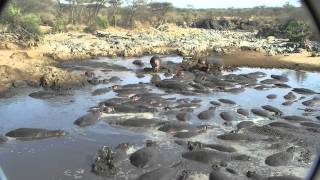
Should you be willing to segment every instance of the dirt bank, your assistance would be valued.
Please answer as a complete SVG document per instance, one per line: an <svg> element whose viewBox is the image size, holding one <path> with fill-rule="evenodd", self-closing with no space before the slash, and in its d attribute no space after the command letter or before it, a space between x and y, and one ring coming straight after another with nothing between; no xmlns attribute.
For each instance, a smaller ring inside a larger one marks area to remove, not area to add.
<svg viewBox="0 0 320 180"><path fill-rule="evenodd" d="M262 53L246 51L238 51L231 54L222 57L224 64L228 66L243 67L249 67L272 68L281 68L297 70L320 71L320 57L311 57L311 53L301 53L284 55L268 56Z"/></svg>
<svg viewBox="0 0 320 180"><path fill-rule="evenodd" d="M168 25L164 26L159 29L140 29L130 30L109 28L103 31L98 31L94 34L78 32L74 32L55 34L47 34L44 39L38 46L31 49L22 49L12 41L4 41L0 42L0 71L1 75L0 80L0 92L4 92L12 87L19 87L27 85L42 86L57 89L77 85L82 85L86 82L86 78L81 75L72 73L57 66L61 61L76 60L83 60L95 57L107 56L110 57L123 56L128 57L157 54L178 54L184 56L192 56L210 50L222 55L226 65L274 68L288 68L293 69L316 70L320 69L320 57L310 57L310 53L305 53L293 54L293 52L305 52L299 48L292 48L289 42L272 38L266 39L256 38L255 32L223 31L209 30L189 28L182 28ZM230 51L230 47L237 50L238 51ZM267 56L267 55L279 54L274 56ZM284 54L290 54L286 57Z"/></svg>

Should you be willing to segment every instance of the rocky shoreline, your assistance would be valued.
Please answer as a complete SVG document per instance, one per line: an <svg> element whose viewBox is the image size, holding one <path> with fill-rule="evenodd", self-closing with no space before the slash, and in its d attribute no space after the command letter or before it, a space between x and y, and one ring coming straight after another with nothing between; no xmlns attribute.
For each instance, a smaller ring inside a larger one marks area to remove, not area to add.
<svg viewBox="0 0 320 180"><path fill-rule="evenodd" d="M71 60L84 60L96 57L133 57L156 54L166 55L171 54L177 54L183 56L198 56L209 51L221 57L226 57L236 55L240 52L261 54L266 57L273 56L272 58L276 59L273 64L266 67L275 67L295 69L320 70L319 57L309 57L313 55L316 56L320 50L320 46L318 42L298 43L290 42L287 40L270 37L264 39L256 37L257 32L234 31L223 31L189 28L183 28L170 25L166 25L155 29L137 29L133 30L115 29L111 28L105 31L98 31L93 34L74 32L55 34L47 34L42 42L32 49L26 49L21 46L21 42L12 35L8 34L0 34L2 41L0 44L1 49L0 52L0 72L1 76L0 83L0 97L10 97L9 90L16 87L31 86L40 86L51 89L68 89L75 86L84 86L87 82L87 78L83 75L76 74L59 67L59 63ZM291 54L302 54L306 59L301 62L296 61L294 57L289 60L282 60L283 57L290 58ZM243 63L247 60L237 62L226 61L227 65L238 66L250 66L251 62ZM263 61L254 64L257 67L265 67ZM280 64L287 64L290 60L289 66L283 66L275 64L277 61ZM302 64L298 67L293 65L297 64ZM311 66L313 68L308 68L306 64Z"/></svg>

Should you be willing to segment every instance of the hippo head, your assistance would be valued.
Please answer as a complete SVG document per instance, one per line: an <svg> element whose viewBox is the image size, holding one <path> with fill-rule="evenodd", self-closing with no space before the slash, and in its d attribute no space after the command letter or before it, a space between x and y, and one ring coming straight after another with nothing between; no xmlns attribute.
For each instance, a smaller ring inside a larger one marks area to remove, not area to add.
<svg viewBox="0 0 320 180"><path fill-rule="evenodd" d="M118 85L113 85L112 88L112 90L116 90L120 88L120 86Z"/></svg>
<svg viewBox="0 0 320 180"><path fill-rule="evenodd" d="M161 62L161 58L158 56L154 56L150 59L150 63L151 65L153 70L156 72L160 70Z"/></svg>

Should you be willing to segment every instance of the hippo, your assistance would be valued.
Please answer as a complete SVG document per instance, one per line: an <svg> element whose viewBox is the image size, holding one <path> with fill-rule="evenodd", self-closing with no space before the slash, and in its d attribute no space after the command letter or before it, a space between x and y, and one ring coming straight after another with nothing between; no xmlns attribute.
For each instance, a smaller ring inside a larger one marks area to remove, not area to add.
<svg viewBox="0 0 320 180"><path fill-rule="evenodd" d="M152 75L152 77L150 81L151 83L155 84L160 81L161 81L161 77L157 74L153 74L155 75Z"/></svg>
<svg viewBox="0 0 320 180"><path fill-rule="evenodd" d="M245 74L243 75L249 78L255 79L262 78L266 76L266 73L257 71L258 72L254 72Z"/></svg>
<svg viewBox="0 0 320 180"><path fill-rule="evenodd" d="M137 66L142 67L144 66L144 63L140 60L135 60L131 63Z"/></svg>
<svg viewBox="0 0 320 180"><path fill-rule="evenodd" d="M257 85L259 86L255 86L254 89L259 90L267 90L271 88L270 86L262 85Z"/></svg>
<svg viewBox="0 0 320 180"><path fill-rule="evenodd" d="M277 97L277 95L275 94L270 94L266 96L266 98L271 99L276 99Z"/></svg>
<svg viewBox="0 0 320 180"><path fill-rule="evenodd" d="M244 121L240 122L236 125L237 129L237 130L241 130L240 129L254 125L255 124L251 121Z"/></svg>
<svg viewBox="0 0 320 180"><path fill-rule="evenodd" d="M170 121L166 123L161 126L158 130L164 132L170 133L174 132L173 133L181 131L190 131L194 130L196 131L202 128L203 127L194 126L190 124L178 121Z"/></svg>
<svg viewBox="0 0 320 180"><path fill-rule="evenodd" d="M231 121L235 120L235 114L231 112L221 112L220 115L221 118L226 121Z"/></svg>
<svg viewBox="0 0 320 180"><path fill-rule="evenodd" d="M209 175L209 180L227 180L234 179L234 177L230 177L230 173L228 173L224 172L219 169L214 169Z"/></svg>
<svg viewBox="0 0 320 180"><path fill-rule="evenodd" d="M216 101L210 101L210 105L211 104L215 106L221 106L221 103L220 103Z"/></svg>
<svg viewBox="0 0 320 180"><path fill-rule="evenodd" d="M246 134L236 133L225 133L227 134L218 135L217 138L222 140L237 141L253 141L257 139L252 136Z"/></svg>
<svg viewBox="0 0 320 180"><path fill-rule="evenodd" d="M156 144L150 144L136 151L130 155L129 159L132 165L136 166L134 167L142 168L146 167L146 166L156 162L156 159L159 158L159 154L160 154L159 150Z"/></svg>
<svg viewBox="0 0 320 180"><path fill-rule="evenodd" d="M280 166L284 166L289 164L293 159L294 152L294 148L292 147L290 148L289 148L285 151L274 154L269 156L265 159L265 163L270 166L274 166L275 167Z"/></svg>
<svg viewBox="0 0 320 180"><path fill-rule="evenodd" d="M291 91L298 93L298 94L307 95L320 94L312 90L305 88L293 88L293 90Z"/></svg>
<svg viewBox="0 0 320 180"><path fill-rule="evenodd" d="M116 76L112 76L109 80L109 82L113 83L116 82L121 81L121 79L120 78Z"/></svg>
<svg viewBox="0 0 320 180"><path fill-rule="evenodd" d="M236 152L236 149L230 146L227 146L219 144L204 144L203 147L212 149L217 150L223 152L227 152L231 153L232 152Z"/></svg>
<svg viewBox="0 0 320 180"><path fill-rule="evenodd" d="M235 105L237 103L233 101L228 99L219 99L217 100L225 104Z"/></svg>
<svg viewBox="0 0 320 180"><path fill-rule="evenodd" d="M190 121L191 119L191 114L187 112L181 112L183 113L178 113L176 116L177 120L182 121Z"/></svg>
<svg viewBox="0 0 320 180"><path fill-rule="evenodd" d="M251 112L254 114L258 116L270 118L272 116L266 111L261 109L255 108L250 110L252 111Z"/></svg>
<svg viewBox="0 0 320 180"><path fill-rule="evenodd" d="M289 100L295 100L297 98L295 94L292 92L290 92L284 96L284 99Z"/></svg>
<svg viewBox="0 0 320 180"><path fill-rule="evenodd" d="M291 86L283 83L275 83L274 86L280 88L291 88Z"/></svg>
<svg viewBox="0 0 320 180"><path fill-rule="evenodd" d="M278 75L271 75L271 78L278 80L282 82L288 82L289 80L286 76Z"/></svg>
<svg viewBox="0 0 320 180"><path fill-rule="evenodd" d="M306 106L310 107L315 106L319 104L320 104L320 98L319 97L315 97L309 100L304 101L301 103L305 106Z"/></svg>
<svg viewBox="0 0 320 180"><path fill-rule="evenodd" d="M265 178L264 180L304 180L304 179L299 177L288 175L285 175L281 176L273 176Z"/></svg>
<svg viewBox="0 0 320 180"><path fill-rule="evenodd" d="M161 80L163 81L159 81L155 83L156 86L162 88L169 89L177 91L184 91L193 90L193 88L187 84L176 80Z"/></svg>
<svg viewBox="0 0 320 180"><path fill-rule="evenodd" d="M301 122L300 125L307 127L316 128L320 128L320 124L319 124L312 122Z"/></svg>
<svg viewBox="0 0 320 180"><path fill-rule="evenodd" d="M37 99L49 99L54 98L58 96L69 96L74 95L71 92L67 91L37 91L39 92L35 92L28 95L31 97Z"/></svg>
<svg viewBox="0 0 320 180"><path fill-rule="evenodd" d="M289 106L293 104L295 102L293 101L286 101L281 104L284 106Z"/></svg>
<svg viewBox="0 0 320 180"><path fill-rule="evenodd" d="M269 126L278 127L292 129L298 129L298 127L288 123L282 122L273 122L268 124Z"/></svg>
<svg viewBox="0 0 320 180"><path fill-rule="evenodd" d="M275 79L266 79L259 82L262 84L271 84L280 83L280 81Z"/></svg>
<svg viewBox="0 0 320 180"><path fill-rule="evenodd" d="M176 175L176 170L172 168L163 167L159 167L161 168L156 169L141 175L140 176L135 179L137 180L163 180L174 179Z"/></svg>
<svg viewBox="0 0 320 180"><path fill-rule="evenodd" d="M124 121L116 122L117 125L133 127L151 127L156 125L160 123L160 121L156 119L151 119L140 118L136 119L128 119Z"/></svg>
<svg viewBox="0 0 320 180"><path fill-rule="evenodd" d="M111 91L111 88L100 88L98 89L97 89L92 92L92 96L96 96L101 95L107 93Z"/></svg>
<svg viewBox="0 0 320 180"><path fill-rule="evenodd" d="M283 113L282 111L277 108L270 105L265 105L260 107L262 107L262 108L268 111L275 113L275 115L281 116Z"/></svg>
<svg viewBox="0 0 320 180"><path fill-rule="evenodd" d="M301 116L293 115L290 115L286 116L282 116L283 119L288 121L295 122L309 121L313 121L312 120Z"/></svg>
<svg viewBox="0 0 320 180"><path fill-rule="evenodd" d="M8 141L8 138L4 136L0 135L0 145Z"/></svg>
<svg viewBox="0 0 320 180"><path fill-rule="evenodd" d="M93 125L97 122L98 122L99 119L101 115L101 112L97 111L93 112L91 112L78 118L78 119L74 121L74 124L80 127L84 127Z"/></svg>
<svg viewBox="0 0 320 180"><path fill-rule="evenodd" d="M200 130L189 130L191 131L186 131L178 132L174 134L174 137L182 139L190 138L198 135L202 133L204 131Z"/></svg>
<svg viewBox="0 0 320 180"><path fill-rule="evenodd" d="M160 70L161 64L161 58L160 57L156 55L157 56L153 56L150 60L150 63L152 67L152 70L156 72L158 72Z"/></svg>
<svg viewBox="0 0 320 180"><path fill-rule="evenodd" d="M207 110L203 111L198 114L198 118L201 120L208 120L212 119L215 113L215 109L217 108L214 107L212 107Z"/></svg>
<svg viewBox="0 0 320 180"><path fill-rule="evenodd" d="M212 150L205 150L199 149L201 150L190 151L192 152L186 152L182 154L182 157L186 159L195 161L208 164L209 163L213 161L219 160L222 161L238 160L241 161L247 161L251 158L250 157L242 154L234 154L228 153Z"/></svg>
<svg viewBox="0 0 320 180"><path fill-rule="evenodd" d="M18 128L20 129L16 129L7 133L6 134L7 137L17 138L18 139L25 140L50 138L51 137L56 137L65 136L66 134L66 132L62 130L52 130L36 128Z"/></svg>
<svg viewBox="0 0 320 180"><path fill-rule="evenodd" d="M241 108L239 108L238 110L237 108L237 113L247 117L249 116L249 111L245 109Z"/></svg>
<svg viewBox="0 0 320 180"><path fill-rule="evenodd" d="M226 92L234 94L239 94L245 91L245 88L241 87L239 88L232 88L224 90L224 92Z"/></svg>

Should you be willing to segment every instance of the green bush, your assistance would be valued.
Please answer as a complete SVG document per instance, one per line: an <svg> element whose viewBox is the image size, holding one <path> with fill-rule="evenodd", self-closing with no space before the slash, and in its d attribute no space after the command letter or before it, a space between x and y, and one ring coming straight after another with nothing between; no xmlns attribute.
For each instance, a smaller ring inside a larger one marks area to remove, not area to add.
<svg viewBox="0 0 320 180"><path fill-rule="evenodd" d="M52 25L53 29L53 32L65 32L66 30L66 26L67 22L61 18L56 19L55 22L54 20Z"/></svg>
<svg viewBox="0 0 320 180"><path fill-rule="evenodd" d="M95 21L98 26L102 28L106 28L110 26L109 21L108 22L107 18L101 16L97 16L95 20Z"/></svg>
<svg viewBox="0 0 320 180"><path fill-rule="evenodd" d="M311 27L307 24L301 21L295 20L290 20L282 27L283 33L285 33L288 38L293 41L303 41L308 38L309 38L312 33L311 31Z"/></svg>
<svg viewBox="0 0 320 180"><path fill-rule="evenodd" d="M41 31L40 30L40 25L41 21L40 17L33 14L22 14L20 9L11 3L6 9L4 13L3 18L4 23L8 25L8 27L7 31L14 33L27 42L30 41L38 41L42 39L43 35Z"/></svg>

